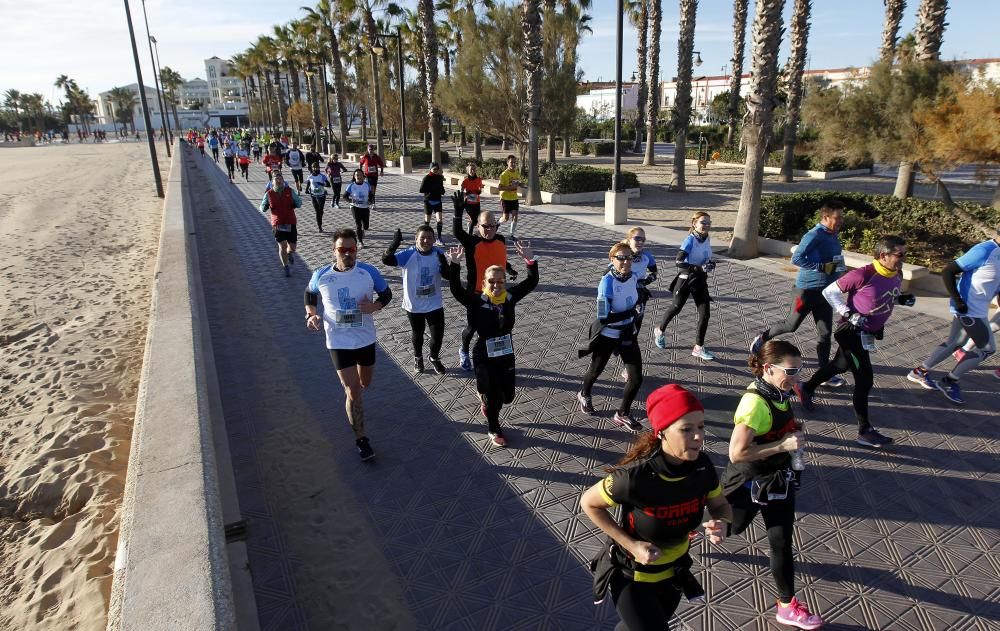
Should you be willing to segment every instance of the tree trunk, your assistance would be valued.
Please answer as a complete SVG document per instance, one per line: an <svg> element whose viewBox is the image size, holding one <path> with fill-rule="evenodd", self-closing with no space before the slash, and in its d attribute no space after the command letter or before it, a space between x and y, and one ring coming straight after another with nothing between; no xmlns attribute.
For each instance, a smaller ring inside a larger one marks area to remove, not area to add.
<svg viewBox="0 0 1000 631"><path fill-rule="evenodd" d="M328 37L330 44L330 55L333 78L333 91L337 109L339 129L341 138L340 143L340 153L341 157L347 152L348 124L345 97L342 87L344 80L344 70L340 56L339 39L333 25L335 16L331 15L328 30ZM331 3L331 13L336 9L336 3Z"/></svg>
<svg viewBox="0 0 1000 631"><path fill-rule="evenodd" d="M938 61L940 49L946 24L945 17L948 6L947 0L921 0L917 16L917 23L914 29L916 44L915 48L917 60L923 62Z"/></svg>
<svg viewBox="0 0 1000 631"><path fill-rule="evenodd" d="M374 53L370 53L371 67L371 72L373 84L374 117L376 141L376 151L379 156L384 156L383 123L381 85L379 79L378 60Z"/></svg>
<svg viewBox="0 0 1000 631"><path fill-rule="evenodd" d="M790 56L787 68L787 93L786 122L784 132L784 149L782 166L778 181L789 183L793 181L794 152L797 139L797 126L799 122L803 92L802 79L805 66L811 5L811 0L795 0L791 21L791 31L790 35L791 45Z"/></svg>
<svg viewBox="0 0 1000 631"><path fill-rule="evenodd" d="M481 162L483 158L482 147L482 137L480 132L478 128L474 132L474 158L477 162Z"/></svg>
<svg viewBox="0 0 1000 631"><path fill-rule="evenodd" d="M435 8L433 0L419 0L418 9L423 35L423 51L426 69L426 96L425 105L430 127L431 137L431 160L440 164L441 160L441 114L435 100L435 96L438 79L438 56L437 27L434 20Z"/></svg>
<svg viewBox="0 0 1000 631"><path fill-rule="evenodd" d="M289 102L293 103L297 101L301 101L301 96L302 94L299 76L299 68L291 64L288 64L288 72L289 76L291 93L289 96Z"/></svg>
<svg viewBox="0 0 1000 631"><path fill-rule="evenodd" d="M571 153L572 131L568 129L563 134L562 156L567 158L571 157Z"/></svg>
<svg viewBox="0 0 1000 631"><path fill-rule="evenodd" d="M749 0L734 0L733 41L732 73L730 78L729 97L727 109L728 117L726 146L733 146L736 139L736 132L739 122L739 107L744 57L745 41Z"/></svg>
<svg viewBox="0 0 1000 631"><path fill-rule="evenodd" d="M680 7L679 37L678 44L678 75L676 85L676 96L673 111L673 125L675 132L675 149L672 164L672 177L669 190L677 192L686 192L685 177L686 141L690 120L692 97L691 91L692 75L692 62L697 6L697 0L681 0Z"/></svg>
<svg viewBox="0 0 1000 631"><path fill-rule="evenodd" d="M637 154L642 151L642 139L643 123L645 119L645 108L649 85L647 74L648 36L648 0L641 0L638 17L635 25L638 37L637 55L638 77L637 110L632 151ZM565 156L569 156L568 149Z"/></svg>
<svg viewBox="0 0 1000 631"><path fill-rule="evenodd" d="M467 129L465 125L462 125L460 129L460 146L464 148L468 143L467 133Z"/></svg>
<svg viewBox="0 0 1000 631"><path fill-rule="evenodd" d="M320 128L320 117L319 102L317 98L317 83L318 71L314 76L315 78L306 75L307 87L307 91L309 95L311 105L313 122L313 136L311 146L313 151L320 151L321 147L319 134Z"/></svg>
<svg viewBox="0 0 1000 631"><path fill-rule="evenodd" d="M904 160L900 162L898 169L898 173L893 196L900 199L904 199L912 197L915 177L914 162Z"/></svg>
<svg viewBox="0 0 1000 631"><path fill-rule="evenodd" d="M659 88L659 70L660 38L662 22L661 0L651 0L649 15L650 35L648 49L647 62L649 73L649 91L647 97L647 111L646 132L647 142L643 165L648 166L655 165L655 154L654 147L656 140L656 128L660 95Z"/></svg>
<svg viewBox="0 0 1000 631"><path fill-rule="evenodd" d="M757 0L753 30L753 57L750 92L747 101L748 112L743 128L743 140L747 151L740 201L732 239L728 252L731 257L744 259L756 257L758 253L758 240L760 201L768 141L772 135L773 117L778 69L777 59L781 41L783 0Z"/></svg>
<svg viewBox="0 0 1000 631"><path fill-rule="evenodd" d="M528 143L527 150L528 182L525 202L528 206L541 204L538 170L538 146L539 122L541 114L541 85L542 63L541 16L539 0L523 0L522 30L523 36L523 58L524 68L527 75L527 109Z"/></svg>
<svg viewBox="0 0 1000 631"><path fill-rule="evenodd" d="M556 160L555 139L552 133L547 134L547 161L554 164Z"/></svg>
<svg viewBox="0 0 1000 631"><path fill-rule="evenodd" d="M880 61L890 63L894 60L897 40L897 36L900 24L906 5L905 0L885 0L886 7L880 52Z"/></svg>

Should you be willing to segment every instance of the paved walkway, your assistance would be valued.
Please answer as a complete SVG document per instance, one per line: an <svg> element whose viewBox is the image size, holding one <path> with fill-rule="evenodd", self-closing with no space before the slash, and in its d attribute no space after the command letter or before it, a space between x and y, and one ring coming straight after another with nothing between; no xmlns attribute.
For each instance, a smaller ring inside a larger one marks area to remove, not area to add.
<svg viewBox="0 0 1000 631"><path fill-rule="evenodd" d="M519 228L540 256L541 285L520 305L515 333L519 386L515 403L503 411L510 449L490 449L472 377L455 369L462 312L449 295L444 376L412 374L408 327L397 298L377 319L379 347L375 382L366 396L369 432L378 455L373 464L359 463L344 415L342 395L321 337L303 326L302 292L312 269L330 261L330 234L316 233L308 199L300 213L300 254L291 279L283 278L266 220L254 208L264 187L263 168L252 166L253 182L232 186L209 159L190 158L198 183L217 190L196 213L204 285L241 507L248 524L248 548L262 630L279 629L612 629L617 619L612 606L590 603L590 576L584 565L603 539L577 507L580 493L623 453L631 437L610 421L621 386L610 367L595 389L596 417L578 414L574 398L586 363L575 354L592 314L595 287L605 265L607 248L622 233L548 214L524 210ZM898 441L892 450L875 452L855 446L849 388L819 393L819 411L805 414L810 445L795 541L800 595L829 620L828 629L982 630L1000 626L1000 479L996 422L1000 399L991 369L974 372L964 383L969 404L959 411L940 394L913 387L903 376L945 333L945 321L900 308L876 356L877 387L871 400L875 423ZM786 313L792 283L749 265L722 259L711 279L714 312L706 343L720 359L707 364L689 356L696 320L693 305L674 321L665 352L652 347L651 332L662 311L676 244L654 242L649 244L664 270L643 331L646 375L640 399L663 383L676 382L696 390L710 412L706 449L721 470L736 401L746 384L745 349L754 332ZM758 523L744 536L694 547L695 569L707 590L708 605L682 604L672 629L775 629L765 532ZM379 204L361 259L375 264L395 227L409 235L422 218L416 181L391 174L380 181ZM813 331L806 325L791 339L813 358ZM348 223L348 210L333 210L324 221L327 229ZM397 270L382 270L395 291L401 286Z"/></svg>

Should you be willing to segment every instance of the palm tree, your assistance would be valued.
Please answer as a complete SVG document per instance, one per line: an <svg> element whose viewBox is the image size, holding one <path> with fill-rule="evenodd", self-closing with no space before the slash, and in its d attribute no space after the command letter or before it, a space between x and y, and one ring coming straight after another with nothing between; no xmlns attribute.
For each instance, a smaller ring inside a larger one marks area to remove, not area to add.
<svg viewBox="0 0 1000 631"><path fill-rule="evenodd" d="M894 58L897 40L897 36L900 24L906 5L906 0L883 0L886 7L880 52L880 60L891 64Z"/></svg>
<svg viewBox="0 0 1000 631"><path fill-rule="evenodd" d="M35 129L44 131L45 123L44 119L45 109L45 100L43 95L39 93L31 93L27 94L22 94L20 100L20 104L26 119L33 125Z"/></svg>
<svg viewBox="0 0 1000 631"><path fill-rule="evenodd" d="M427 115L430 122L431 140L431 151L432 161L440 163L441 155L441 115L435 99L438 77L438 48L437 31L435 27L435 9L433 0L418 0L418 13L423 44L423 52L426 84L425 99Z"/></svg>
<svg viewBox="0 0 1000 631"><path fill-rule="evenodd" d="M656 140L656 130L659 102L659 67L660 41L662 17L662 0L650 0L649 15L650 37L649 37L647 62L649 73L649 90L647 95L646 114L647 118L646 122L647 142L643 165L650 166L655 165L654 145Z"/></svg>
<svg viewBox="0 0 1000 631"><path fill-rule="evenodd" d="M67 106L71 112L75 112L81 124L86 132L89 133L89 128L84 114L81 110L79 100L77 94L79 90L78 86L74 80L63 74L58 77L54 84L56 88L65 90Z"/></svg>
<svg viewBox="0 0 1000 631"><path fill-rule="evenodd" d="M137 93L125 87L113 87L108 94L108 99L113 106L116 114L115 118L125 127L127 123L131 123L133 131L135 131L134 108L138 101Z"/></svg>
<svg viewBox="0 0 1000 631"><path fill-rule="evenodd" d="M726 146L733 146L735 139L735 131L738 125L739 119L740 89L741 91L745 44L745 38L747 23L749 0L734 0L733 37L733 56L731 60L732 72L730 80L729 95L727 110L728 115L727 134Z"/></svg>
<svg viewBox="0 0 1000 631"><path fill-rule="evenodd" d="M340 153L344 154L347 150L348 125L344 89L345 80L343 64L341 60L341 41L336 27L341 26L351 12L344 9L342 0L318 0L315 10L306 6L300 8L308 14L305 19L315 22L322 30L329 45L327 61L332 69L332 86L337 112L340 137Z"/></svg>
<svg viewBox="0 0 1000 631"><path fill-rule="evenodd" d="M174 122L176 130L181 128L177 110L177 90L184 82L182 77L179 73L168 66L163 66L160 71L159 77L162 85L166 93L167 100L173 111Z"/></svg>
<svg viewBox="0 0 1000 631"><path fill-rule="evenodd" d="M797 138L797 127L800 116L800 109L803 93L802 77L805 68L811 6L811 0L795 0L791 21L791 29L790 36L791 44L789 60L785 70L785 79L787 96L783 162L779 177L780 182L793 182L794 150Z"/></svg>
<svg viewBox="0 0 1000 631"><path fill-rule="evenodd" d="M13 110L16 123L18 130L23 129L21 123L21 108L23 95L18 91L14 89L7 89L4 94L4 106L12 110Z"/></svg>
<svg viewBox="0 0 1000 631"><path fill-rule="evenodd" d="M925 63L939 62L939 53L946 25L945 18L947 7L947 0L922 0L917 13L917 23L914 28L915 44L915 57L917 61ZM893 195L898 198L907 198L912 196L915 176L915 165L913 161L905 158L900 163Z"/></svg>
<svg viewBox="0 0 1000 631"><path fill-rule="evenodd" d="M752 258L758 255L758 235L761 191L769 139L772 135L773 119L778 73L778 55L782 33L782 12L785 0L757 0L753 25L751 86L747 101L748 109L743 128L743 141L747 151L740 202L732 239L728 253L734 258Z"/></svg>
<svg viewBox="0 0 1000 631"><path fill-rule="evenodd" d="M538 172L538 127L541 114L541 99L542 45L540 0L522 0L522 31L524 38L523 64L528 79L526 96L528 133L528 185L525 201L526 205L536 205L541 203Z"/></svg>
<svg viewBox="0 0 1000 631"><path fill-rule="evenodd" d="M685 192L686 138L690 120L692 97L691 93L692 73L692 63L697 5L697 0L680 0L680 20L679 25L677 89L673 111L673 124L675 132L675 152L672 167L672 178L669 190L679 192Z"/></svg>
<svg viewBox="0 0 1000 631"><path fill-rule="evenodd" d="M630 22L636 29L638 37L637 56L638 91L637 98L637 112L635 120L635 131L632 151L636 153L640 152L642 148L642 124L645 118L645 108L647 95L649 87L647 80L647 52L648 30L649 0L629 0L626 5L626 9Z"/></svg>
<svg viewBox="0 0 1000 631"><path fill-rule="evenodd" d="M592 4L590 0L561 0L563 14L569 18L572 26L566 29L564 37L565 59L564 57L565 70L574 78L574 84L578 80L577 67L578 48L584 33L594 33L589 25L592 17L584 12L591 8ZM563 157L570 157L571 122L563 131ZM550 161L554 162L554 158Z"/></svg>

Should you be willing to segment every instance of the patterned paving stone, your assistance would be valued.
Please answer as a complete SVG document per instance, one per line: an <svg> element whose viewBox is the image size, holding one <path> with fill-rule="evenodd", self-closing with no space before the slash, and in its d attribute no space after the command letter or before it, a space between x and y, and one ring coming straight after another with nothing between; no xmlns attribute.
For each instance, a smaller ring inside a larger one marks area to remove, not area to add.
<svg viewBox="0 0 1000 631"><path fill-rule="evenodd" d="M329 261L332 235L317 233L308 199L300 213L299 261L290 280L282 277L266 220L255 209L264 185L262 168L252 166L253 182L231 185L214 165L196 164L223 201L221 212L195 212L199 247L238 262L253 303L257 336L239 337L229 331L227 287L205 284L208 310L241 507L248 522L248 550L262 629L328 629L315 598L304 596L311 555L297 548L282 499L270 482L276 474L294 475L294 463L274 464L282 432L298 432L320 442L318 451L347 480L419 629L612 629L618 619L610 603L592 606L587 562L602 540L578 507L579 494L625 451L631 436L610 423L622 387L612 363L595 389L595 417L577 414L575 396L587 363L575 354L585 335L608 246L622 234L529 209L523 211L519 237L531 239L540 258L541 283L519 308L516 332L519 389L515 403L504 410L510 449L490 448L471 375L458 370L457 350L462 312L450 295L445 302L450 321L442 354L449 373L412 375L408 327L398 300L377 317L379 340L376 379L367 398L370 434L380 454L374 467L359 466L344 419L343 398L321 340L301 327L302 292L311 270ZM892 451L872 452L855 445L849 388L819 391L817 412L804 414L810 445L795 538L799 595L826 616L830 630L1000 629L1000 484L996 380L984 369L965 379L968 406L955 409L940 394L911 387L904 376L946 332L941 321L900 308L877 354L872 408L875 425L898 440ZM713 315L706 343L719 360L705 363L688 355L697 322L691 305L668 327L666 351L653 347L651 331L668 305L663 296L677 247L649 243L663 270L643 328L645 378L640 399L662 383L679 382L697 391L708 408L707 450L718 467L724 466L733 409L749 379L744 360L748 341L770 322L786 315L793 286L784 279L723 258L712 276ZM746 533L719 546L695 543L696 572L709 594L706 605L681 604L672 629L775 629L766 532L757 522ZM375 264L397 225L408 236L423 217L415 180L389 174L379 182L379 203L361 259ZM273 396L297 400L309 414L282 422L262 419L255 411ZM814 357L815 333L808 324L787 338L802 347L808 363ZM274 351L267 365L247 365L246 349L266 341ZM349 226L348 210L327 210L325 227ZM335 514L335 499L316 495L317 512ZM399 271L382 269L398 297ZM202 257L203 278L212 278L208 257Z"/></svg>

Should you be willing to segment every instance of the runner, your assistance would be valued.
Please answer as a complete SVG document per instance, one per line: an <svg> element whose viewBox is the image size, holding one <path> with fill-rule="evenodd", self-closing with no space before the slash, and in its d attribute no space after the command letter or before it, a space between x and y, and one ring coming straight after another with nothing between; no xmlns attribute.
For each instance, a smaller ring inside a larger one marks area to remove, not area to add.
<svg viewBox="0 0 1000 631"><path fill-rule="evenodd" d="M500 191L502 215L500 220L501 224L510 221L509 237L516 242L515 232L517 225L519 206L519 199L518 190L523 184L520 179L520 174L517 170L517 160L515 156L509 154L506 159L507 169L500 174L498 190Z"/></svg>
<svg viewBox="0 0 1000 631"><path fill-rule="evenodd" d="M280 146L276 143L271 143L268 147L268 151L262 161L265 167L266 173L270 176L274 170L280 171L283 164L283 161L280 150Z"/></svg>
<svg viewBox="0 0 1000 631"><path fill-rule="evenodd" d="M251 162L250 156L245 148L241 147L237 153L237 160L241 174L248 183L249 180L249 166Z"/></svg>
<svg viewBox="0 0 1000 631"><path fill-rule="evenodd" d="M224 160L230 182L234 182L235 176L235 165L237 149L235 142L230 141L224 145L223 152Z"/></svg>
<svg viewBox="0 0 1000 631"><path fill-rule="evenodd" d="M992 308L997 308L990 320L990 327L995 337L1000 331L1000 309L998 303L1000 300L1000 294L994 298L994 304ZM975 341L970 338L961 349L956 350L953 354L956 360L960 362L969 351L970 353L975 346ZM993 370L993 375L1000 380L1000 368Z"/></svg>
<svg viewBox="0 0 1000 631"><path fill-rule="evenodd" d="M333 193L332 206L338 209L340 208L339 202L340 200L342 180L342 174L349 170L338 160L338 154L333 154L327 164L325 170L326 174L330 180Z"/></svg>
<svg viewBox="0 0 1000 631"><path fill-rule="evenodd" d="M305 153L305 160L308 170L312 171L313 166L320 167L322 163L323 159L322 155L311 147L310 146L310 150Z"/></svg>
<svg viewBox="0 0 1000 631"><path fill-rule="evenodd" d="M379 175L384 173L384 163L381 157L375 152L376 146L369 143L366 153L362 155L359 161L359 167L366 177L371 190L370 197L371 208L375 209L375 196Z"/></svg>
<svg viewBox="0 0 1000 631"><path fill-rule="evenodd" d="M317 164L312 167L310 176L306 181L306 193L310 195L315 213L318 232L323 233L322 223L326 198L326 187L329 186L329 180L325 174L320 173L319 165Z"/></svg>
<svg viewBox="0 0 1000 631"><path fill-rule="evenodd" d="M284 158L285 163L289 166L298 192L302 193L303 177L303 167L305 163L305 155L298 147L297 143L293 143L290 149L285 153Z"/></svg>
<svg viewBox="0 0 1000 631"><path fill-rule="evenodd" d="M431 162L430 170L423 178L419 191L424 196L424 224L431 225L432 214L436 214L436 228L437 240L435 245L443 246L442 236L443 214L442 198L445 193L444 179L438 162Z"/></svg>
<svg viewBox="0 0 1000 631"><path fill-rule="evenodd" d="M940 276L951 298L950 309L953 317L949 336L946 341L936 347L927 360L908 373L907 379L928 389L939 388L952 403L961 405L965 403L958 380L996 351L996 344L989 317L989 307L1000 286L1000 236L975 245L959 258L948 264ZM930 377L929 371L971 340L975 346L964 354L952 370L936 382Z"/></svg>
<svg viewBox="0 0 1000 631"><path fill-rule="evenodd" d="M646 305L651 296L648 286L656 281L658 274L656 259L649 252L645 251L646 237L644 230L638 227L633 227L626 233L626 241L630 247L633 257L631 272L637 279L638 300L635 323L637 336L642 324Z"/></svg>
<svg viewBox="0 0 1000 631"><path fill-rule="evenodd" d="M350 203L357 231L357 242L360 247L364 248L364 233L368 227L370 215L371 186L365 179L362 171L358 168L353 175L353 180L347 187L344 194L345 200Z"/></svg>
<svg viewBox="0 0 1000 631"><path fill-rule="evenodd" d="M460 264L464 251L460 245L449 249L450 272L449 277L452 294L467 310L468 318L478 336L473 352L477 386L481 402L481 411L487 419L489 437L496 447L505 447L507 443L500 426L499 417L502 406L513 402L515 385L515 356L511 332L515 323L515 305L537 286L539 280L537 259L533 257L530 243L516 243L517 253L523 257L528 268L528 278L507 290L503 266L493 265L484 269L482 292L477 295L462 285Z"/></svg>
<svg viewBox="0 0 1000 631"><path fill-rule="evenodd" d="M206 157L205 150L205 140L203 136L199 135L197 138L197 145L199 150L202 157Z"/></svg>
<svg viewBox="0 0 1000 631"><path fill-rule="evenodd" d="M511 281L516 280L517 274L507 261L506 244L504 237L498 234L496 221L491 211L482 211L479 216L477 234L473 235L463 229L464 195L456 191L452 196L454 211L453 234L463 247L466 255L467 273L467 283L473 296L481 293L483 276L480 271L492 266L499 266L506 269ZM470 372L473 368L469 350L472 338L475 332L473 319L469 315L466 328L462 332L459 356L461 369Z"/></svg>
<svg viewBox="0 0 1000 631"><path fill-rule="evenodd" d="M714 544L721 543L725 535L725 522L732 522L732 512L723 495L718 476L710 459L702 450L704 438L704 408L695 396L680 386L671 383L656 390L647 398L647 411L653 430L638 437L632 447L603 480L586 490L579 501L584 513L609 538L590 564L594 577L594 603L602 603L608 590L622 622L615 628L633 631L659 631L667 629L683 592L690 601L704 601L704 591L691 571L690 534L699 525L706 507L712 519L701 524L708 539ZM621 505L620 519L616 522L610 510Z"/></svg>
<svg viewBox="0 0 1000 631"><path fill-rule="evenodd" d="M375 266L357 261L357 241L353 229L340 229L334 233L334 262L315 270L305 292L306 326L317 331L322 323L326 338L326 344L346 396L346 415L354 434L357 448L362 461L371 460L375 455L365 430L365 416L362 398L363 393L372 383L375 361L376 332L373 314L383 309L391 300L392 292ZM317 306L322 299L323 313L317 314Z"/></svg>
<svg viewBox="0 0 1000 631"><path fill-rule="evenodd" d="M417 227L414 245L397 254L397 250L402 242L402 233L398 228L382 259L384 265L402 268L403 296L403 306L410 324L414 359L414 371L421 374L424 370L423 351L425 327L430 329L430 362L436 373L442 376L447 370L439 358L445 327L445 323L441 287L441 278L448 278L450 269L441 250L433 246L435 231L427 224Z"/></svg>
<svg viewBox="0 0 1000 631"><path fill-rule="evenodd" d="M904 239L896 236L885 236L877 243L873 263L860 268L852 270L823 290L823 295L840 317L834 336L839 346L833 361L816 373L796 391L805 410L814 410L813 395L817 387L835 374L851 371L854 381L853 405L858 424L857 444L878 448L893 443L892 439L881 434L869 422L868 397L875 381L869 352L876 349L876 340L882 339L885 325L891 315L895 304L911 306L915 303L914 295L900 293L902 278L900 272L906 255Z"/></svg>
<svg viewBox="0 0 1000 631"><path fill-rule="evenodd" d="M273 235L278 245L278 254L286 276L291 276L290 267L294 262L294 255L297 239L297 221L295 209L301 207L301 199L297 192L286 185L280 171L275 171L272 177L272 187L265 192L259 207L261 213L270 211Z"/></svg>
<svg viewBox="0 0 1000 631"><path fill-rule="evenodd" d="M579 357L591 355L590 367L584 375L582 389L577 396L581 413L594 414L592 399L592 388L615 351L620 355L627 374L622 400L613 422L635 433L642 430L642 425L630 415L631 406L643 380L641 351L636 340L636 310L638 299L638 279L631 273L633 254L628 243L623 241L612 245L608 255L613 267L600 281L597 291L597 318L591 326L590 337L587 347L579 351Z"/></svg>
<svg viewBox="0 0 1000 631"><path fill-rule="evenodd" d="M262 151L261 146L256 137L251 141L250 147L252 154L254 162L260 163L261 157Z"/></svg>
<svg viewBox="0 0 1000 631"><path fill-rule="evenodd" d="M480 202L483 186L483 180L477 175L477 166L474 162L470 162L466 167L466 176L462 181L460 187L465 195L465 210L469 218L469 225L468 232L472 232L478 220L479 215L481 211L481 202Z"/></svg>
<svg viewBox="0 0 1000 631"><path fill-rule="evenodd" d="M729 534L739 535L746 530L759 512L763 517L771 552L770 567L778 592L776 620L779 624L810 630L820 628L825 623L820 616L812 613L795 597L793 549L793 526L795 519L795 496L803 466L802 453L805 443L801 425L795 420L790 401L802 364L800 351L786 340L772 340L761 344L757 354L750 355L749 364L755 378L742 397L735 413L735 426L729 444L729 463L723 477L723 487L733 515Z"/></svg>
<svg viewBox="0 0 1000 631"><path fill-rule="evenodd" d="M220 141L216 131L211 131L207 140L207 143L211 150L214 159L217 164L219 161L219 149Z"/></svg>
<svg viewBox="0 0 1000 631"><path fill-rule="evenodd" d="M716 263L711 259L712 253L709 232L711 221L709 213L698 211L691 217L691 231L682 243L676 259L676 266L681 269L669 287L673 295L673 303L664 315L659 327L654 330L656 347L666 349L665 329L673 318L681 311L689 296L693 296L699 313L699 320L695 344L690 355L706 361L714 360L715 356L704 347L704 340L710 315L710 297L707 283L708 273L714 270Z"/></svg>
<svg viewBox="0 0 1000 631"><path fill-rule="evenodd" d="M825 367L830 360L833 311L821 292L846 271L841 244L837 235L843 224L843 206L840 202L828 201L819 209L820 222L803 236L792 257L792 263L799 268L795 284L796 289L791 312L784 322L771 325L755 338L751 345L751 353L764 342L780 335L795 332L811 312L816 327L817 339L816 351L819 369ZM837 387L844 385L844 379L838 375L834 375L822 386Z"/></svg>

